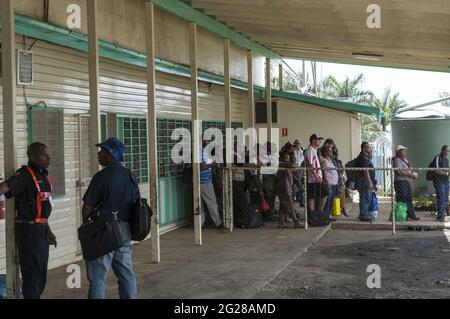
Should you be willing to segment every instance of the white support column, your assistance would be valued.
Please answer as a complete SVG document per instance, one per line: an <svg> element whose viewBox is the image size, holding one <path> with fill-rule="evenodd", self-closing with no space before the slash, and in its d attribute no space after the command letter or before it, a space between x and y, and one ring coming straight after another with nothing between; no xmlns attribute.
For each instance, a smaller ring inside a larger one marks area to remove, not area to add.
<svg viewBox="0 0 450 319"><path fill-rule="evenodd" d="M155 38L154 15L154 4L151 2L145 2L146 18L146 36L147 58L147 84L148 106L147 121L148 167L150 182L150 203L153 213L151 230L152 252L152 263L160 263L160 232L158 218L158 213L159 209L158 202L158 190L159 176L157 156L157 128L156 105L156 88L155 65Z"/></svg>
<svg viewBox="0 0 450 319"><path fill-rule="evenodd" d="M249 127L255 128L255 109L254 96L253 75L253 54L251 50L247 50L247 61L248 83L248 99L249 121Z"/></svg>
<svg viewBox="0 0 450 319"><path fill-rule="evenodd" d="M283 66L281 62L279 65L279 90L282 91L283 91Z"/></svg>
<svg viewBox="0 0 450 319"><path fill-rule="evenodd" d="M271 82L271 61L268 57L266 60L266 91L267 113L267 138L269 142L272 142L272 136L271 132L272 128L272 113Z"/></svg>
<svg viewBox="0 0 450 319"><path fill-rule="evenodd" d="M200 176L200 163L201 159L200 156L201 150L200 146L201 130L199 119L198 104L198 81L197 58L197 25L194 23L190 23L190 53L191 75L191 115L192 127L193 169L193 197L195 244L201 246L202 242L201 213L201 203Z"/></svg>
<svg viewBox="0 0 450 319"><path fill-rule="evenodd" d="M16 79L15 38L14 13L14 0L3 0L1 4L2 31L2 55L3 89L3 114L4 136L4 161L5 177L9 177L13 175L18 166L17 157L16 115ZM18 264L15 241L15 215L14 200L7 200L6 205L6 260L7 292L8 298L19 298L17 283L18 281Z"/></svg>
<svg viewBox="0 0 450 319"><path fill-rule="evenodd" d="M94 145L100 142L100 115L99 92L99 54L98 41L97 18L97 0L89 0L87 3L88 29L88 43L89 77L90 110L89 135L89 140L91 152L90 157L91 176L95 175L100 169L97 157L97 152Z"/></svg>
<svg viewBox="0 0 450 319"><path fill-rule="evenodd" d="M234 147L234 141L232 132L231 121L231 88L230 65L230 40L225 38L224 43L224 79L225 113L226 143L226 152L230 155ZM226 196L224 196L224 207L225 211L223 216L226 217L226 221L224 221L224 225L231 231L233 231L233 209L231 204L232 202L232 192L226 192ZM231 173L232 163L228 160L226 164L227 169L225 174L229 175L227 179L227 183L231 183Z"/></svg>

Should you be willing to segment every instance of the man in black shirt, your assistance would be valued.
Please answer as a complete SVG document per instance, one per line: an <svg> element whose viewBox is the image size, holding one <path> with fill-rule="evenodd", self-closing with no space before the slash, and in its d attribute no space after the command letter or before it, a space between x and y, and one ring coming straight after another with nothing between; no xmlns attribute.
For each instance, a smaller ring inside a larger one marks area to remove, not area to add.
<svg viewBox="0 0 450 319"><path fill-rule="evenodd" d="M358 172L358 178L356 183L356 187L359 193L359 204L360 212L359 219L362 221L372 221L372 217L369 213L369 209L372 196L372 191L376 191L376 185L374 184L375 178L375 171L373 170L373 165L371 161L371 155L372 151L369 143L364 141L361 145L361 152L357 158L356 163L356 167L361 168L369 168L366 170ZM368 169L372 168L371 170Z"/></svg>
<svg viewBox="0 0 450 319"><path fill-rule="evenodd" d="M88 299L104 299L105 295L106 283L109 271L112 268L118 279L119 289L119 297L122 299L136 299L137 293L136 280L132 264L131 233L129 221L132 204L138 199L138 193L135 185L137 181L133 181L134 176L120 163L124 161L125 145L119 140L112 137L102 143L95 145L101 149L98 153L99 164L104 167L101 171L97 172L92 179L88 189L83 197L83 204L82 213L84 221L96 214L102 215L109 214L117 209L117 216L120 222L121 231L128 239L127 243L122 247L112 252L91 261L86 261L87 276L90 283Z"/></svg>
<svg viewBox="0 0 450 319"><path fill-rule="evenodd" d="M19 257L19 261L22 277L22 292L25 299L39 299L44 290L46 284L48 260L49 256L49 245L57 245L56 237L51 231L47 221L51 213L52 207L51 196L53 188L47 170L50 164L50 157L46 146L41 143L33 143L27 148L28 166L23 166L8 180L0 184L0 194L5 194L7 198L15 198L16 221L15 232L15 239Z"/></svg>

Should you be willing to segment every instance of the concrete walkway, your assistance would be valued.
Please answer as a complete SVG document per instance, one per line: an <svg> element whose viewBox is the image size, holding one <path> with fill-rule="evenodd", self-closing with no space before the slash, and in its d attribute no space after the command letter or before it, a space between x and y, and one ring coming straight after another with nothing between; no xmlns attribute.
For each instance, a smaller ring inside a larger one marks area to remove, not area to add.
<svg viewBox="0 0 450 319"><path fill-rule="evenodd" d="M203 233L203 247L194 246L194 236L192 228L183 228L169 233L161 237L161 264L152 264L150 260L150 241L134 246L133 253L134 266L138 284L138 298L251 298L268 282L328 232L329 227L304 229L276 229L274 224L268 224L262 229L235 229L232 234L224 230L206 229ZM81 289L71 289L67 288L66 282L69 275L66 271L66 267L62 267L49 272L47 285L43 298L86 298L88 285L84 263L78 263L81 267ZM107 287L107 298L118 298L116 279L111 272Z"/></svg>

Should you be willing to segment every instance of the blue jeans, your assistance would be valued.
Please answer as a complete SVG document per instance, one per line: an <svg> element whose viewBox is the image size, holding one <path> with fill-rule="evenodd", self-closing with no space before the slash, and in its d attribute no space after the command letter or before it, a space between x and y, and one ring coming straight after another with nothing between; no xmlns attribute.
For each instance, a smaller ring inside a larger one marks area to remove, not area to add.
<svg viewBox="0 0 450 319"><path fill-rule="evenodd" d="M445 218L446 214L446 209L448 200L449 192L449 182L447 181L439 181L439 180L434 182L434 186L436 190L438 211L438 217L441 218Z"/></svg>
<svg viewBox="0 0 450 319"><path fill-rule="evenodd" d="M369 213L369 209L372 198L372 193L371 189L367 186L363 186L359 188L358 187L359 197L359 205L360 213L359 218L362 220L367 220L365 221L371 220L373 219L371 215Z"/></svg>
<svg viewBox="0 0 450 319"><path fill-rule="evenodd" d="M324 211L330 213L331 215L331 211L334 198L336 198L338 195L338 185L329 185L329 196L328 196L326 204L325 203Z"/></svg>
<svg viewBox="0 0 450 319"><path fill-rule="evenodd" d="M104 299L105 297L106 283L111 266L118 280L119 294L120 299L136 299L137 293L136 279L132 267L131 243L92 261L86 261L87 275L90 283L88 299Z"/></svg>
<svg viewBox="0 0 450 319"><path fill-rule="evenodd" d="M409 181L405 180L398 180L394 181L394 187L396 195L396 201L398 202L402 202L406 203L407 207L407 216L410 217L414 217L416 216L415 211L415 209L413 205L413 196L411 186Z"/></svg>

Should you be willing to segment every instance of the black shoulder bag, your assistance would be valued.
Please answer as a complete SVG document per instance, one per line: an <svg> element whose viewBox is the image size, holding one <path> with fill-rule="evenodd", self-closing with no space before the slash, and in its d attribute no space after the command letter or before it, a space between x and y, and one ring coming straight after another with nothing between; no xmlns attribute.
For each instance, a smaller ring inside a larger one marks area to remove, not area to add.
<svg viewBox="0 0 450 319"><path fill-rule="evenodd" d="M151 228L151 220L153 213L148 203L147 199L141 197L139 187L134 177L130 171L129 174L138 195L138 199L134 203L131 208L130 217L129 221L131 232L131 239L134 241L141 241L145 239L149 235Z"/></svg>
<svg viewBox="0 0 450 319"><path fill-rule="evenodd" d="M118 218L118 212L116 204L116 198L112 191L112 179L110 178L109 188L110 192L110 196L112 203L112 213L101 215L98 209L95 212L93 217L90 217L88 222L82 224L78 229L78 237L80 241L84 259L88 261L92 261L124 246L130 239L129 234L125 228L120 226L120 222Z"/></svg>

